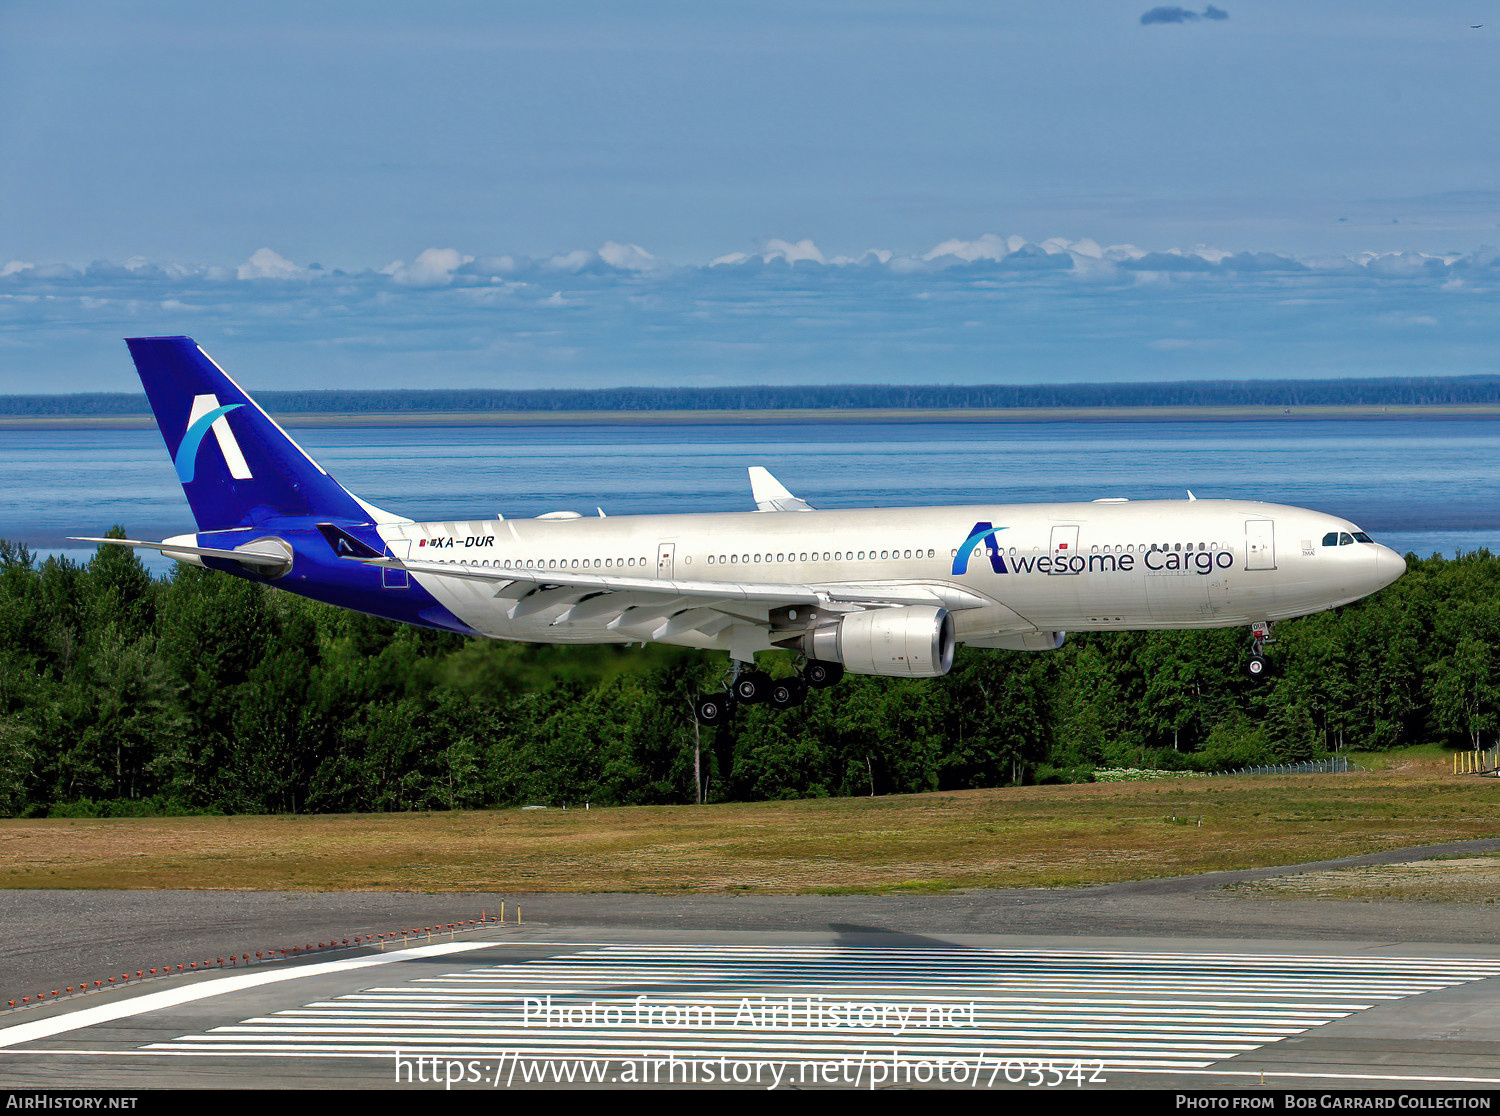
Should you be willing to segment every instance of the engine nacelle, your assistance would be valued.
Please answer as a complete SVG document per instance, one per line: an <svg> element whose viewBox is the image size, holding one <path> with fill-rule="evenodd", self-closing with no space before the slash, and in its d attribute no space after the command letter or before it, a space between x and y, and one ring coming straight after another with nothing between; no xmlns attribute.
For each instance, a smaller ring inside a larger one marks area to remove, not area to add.
<svg viewBox="0 0 1500 1116"><path fill-rule="evenodd" d="M848 673L904 677L937 677L951 670L956 642L954 621L947 610L933 605L871 609L844 616L837 623L825 625L804 633L794 644L808 659L841 662Z"/></svg>

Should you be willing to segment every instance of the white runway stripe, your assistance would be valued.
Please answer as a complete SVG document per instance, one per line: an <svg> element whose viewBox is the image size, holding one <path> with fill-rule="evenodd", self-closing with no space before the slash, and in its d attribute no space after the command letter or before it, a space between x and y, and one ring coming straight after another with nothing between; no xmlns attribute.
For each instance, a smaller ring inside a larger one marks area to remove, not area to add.
<svg viewBox="0 0 1500 1116"><path fill-rule="evenodd" d="M397 1052L455 1057L620 1058L652 1057L811 1060L897 1051L902 1058L1007 1058L1098 1063L1108 1068L1202 1068L1383 1002L1500 975L1500 963L1443 959L1122 952L651 945L601 945L543 959L489 965L394 986L378 986L146 1047L157 1052L187 1054L389 1056Z"/></svg>

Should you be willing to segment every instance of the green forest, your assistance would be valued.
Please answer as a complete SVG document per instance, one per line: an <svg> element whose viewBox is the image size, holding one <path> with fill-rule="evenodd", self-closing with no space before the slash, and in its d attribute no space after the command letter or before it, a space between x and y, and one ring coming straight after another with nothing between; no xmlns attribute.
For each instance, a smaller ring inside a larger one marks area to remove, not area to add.
<svg viewBox="0 0 1500 1116"><path fill-rule="evenodd" d="M1248 631L1073 633L1062 650L1041 654L961 648L953 672L937 680L850 677L789 712L743 706L729 728L695 730L689 699L720 682L727 657L660 646L565 648L486 641L402 626L302 599L256 583L190 567L154 580L131 551L108 546L83 566L54 558L40 563L20 544L0 541L0 813L8 816L399 811L518 805L693 803L697 747L706 801L882 794L1090 779L1095 768L1134 766L1208 771L1430 742L1465 748L1494 745L1500 702L1500 561L1484 550L1454 559L1409 557L1406 577L1358 605L1278 624L1268 680L1247 678ZM791 656L765 655L760 664L775 674L793 671Z"/></svg>

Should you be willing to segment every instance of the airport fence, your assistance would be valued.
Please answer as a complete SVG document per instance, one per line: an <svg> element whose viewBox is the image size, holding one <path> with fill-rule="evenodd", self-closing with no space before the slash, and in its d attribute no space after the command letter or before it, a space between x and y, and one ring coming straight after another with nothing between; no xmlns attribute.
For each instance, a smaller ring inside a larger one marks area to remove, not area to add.
<svg viewBox="0 0 1500 1116"><path fill-rule="evenodd" d="M1221 775L1266 774L1293 774L1347 772L1364 769L1343 756L1328 759L1290 764L1253 766L1215 773Z"/></svg>

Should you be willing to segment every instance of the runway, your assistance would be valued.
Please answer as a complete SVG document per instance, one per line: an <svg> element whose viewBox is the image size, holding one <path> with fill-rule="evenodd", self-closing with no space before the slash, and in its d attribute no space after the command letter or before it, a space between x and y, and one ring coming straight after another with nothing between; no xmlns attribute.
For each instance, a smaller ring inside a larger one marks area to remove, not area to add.
<svg viewBox="0 0 1500 1116"><path fill-rule="evenodd" d="M1450 856L1474 856L1500 850L1500 839L1483 839L1353 856L1308 864L1207 873L1076 888L1030 888L874 895L466 893L7 889L0 904L0 1003L138 970L468 920L524 909L526 922L576 930L660 930L796 932L877 935L885 943L942 941L953 935L1023 935L1052 943L1099 935L1135 940L1147 947L1167 938L1314 941L1327 953L1359 941L1487 946L1499 942L1494 905L1430 902L1271 899L1235 890L1235 885L1320 871Z"/></svg>
<svg viewBox="0 0 1500 1116"><path fill-rule="evenodd" d="M0 1015L0 1086L15 1088L490 1088L739 1084L747 1087L1192 1088L1493 1091L1500 1087L1500 939L1489 904L1267 900L1232 885L1334 867L1490 851L1492 839L1301 865L1073 889L978 891L933 895L426 895L411 893L94 892L8 891L0 916L0 994L20 995L130 968L469 919L522 902L527 919L409 948L341 950L234 971L196 972Z"/></svg>
<svg viewBox="0 0 1500 1116"><path fill-rule="evenodd" d="M1500 946L1412 947L1374 941L1327 943L956 934L930 939L854 933L506 928L392 953L363 951L157 985L8 1016L0 1033L0 1077L8 1086L79 1088L195 1087L502 1088L595 1084L893 1087L945 1085L962 1088L1285 1087L1489 1090L1500 1083Z"/></svg>

